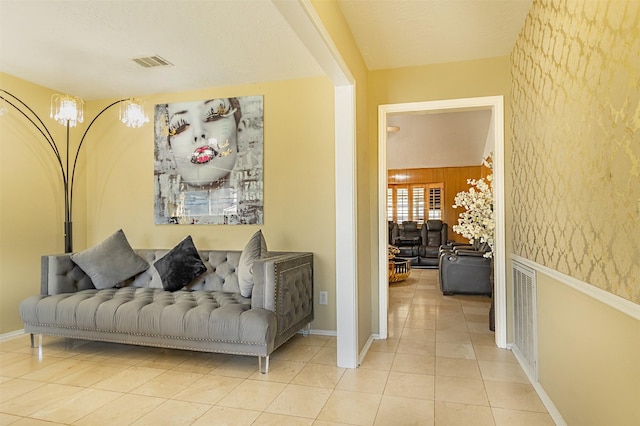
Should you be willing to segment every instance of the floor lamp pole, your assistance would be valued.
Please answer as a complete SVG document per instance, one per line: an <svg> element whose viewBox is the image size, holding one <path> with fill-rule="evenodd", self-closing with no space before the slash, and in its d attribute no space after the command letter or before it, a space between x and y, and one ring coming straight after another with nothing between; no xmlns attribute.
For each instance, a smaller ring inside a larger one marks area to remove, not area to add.
<svg viewBox="0 0 640 426"><path fill-rule="evenodd" d="M71 253L73 250L73 237L72 233L71 210L71 206L69 189L68 178L69 165L70 143L70 126L67 120L66 127L66 161L65 176L68 177L64 179L65 205L64 239L65 241L65 253Z"/></svg>

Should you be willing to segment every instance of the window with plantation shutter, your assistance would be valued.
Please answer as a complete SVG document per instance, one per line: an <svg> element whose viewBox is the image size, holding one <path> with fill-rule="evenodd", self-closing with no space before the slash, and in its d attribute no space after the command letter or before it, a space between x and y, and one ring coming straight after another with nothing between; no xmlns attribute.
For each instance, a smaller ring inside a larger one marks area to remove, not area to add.
<svg viewBox="0 0 640 426"><path fill-rule="evenodd" d="M398 223L409 220L409 202L408 187L398 188L396 192L396 217Z"/></svg>
<svg viewBox="0 0 640 426"><path fill-rule="evenodd" d="M424 223L425 217L425 188L422 184L421 186L412 186L411 190L412 208L412 216L411 220L418 222L420 224Z"/></svg>
<svg viewBox="0 0 640 426"><path fill-rule="evenodd" d="M443 184L428 184L428 220L442 220L442 206Z"/></svg>
<svg viewBox="0 0 640 426"><path fill-rule="evenodd" d="M444 183L427 183L429 184L409 185L402 185L392 184L387 187L387 220L396 222L400 224L404 221L415 221L419 224L423 224L427 219L438 219L444 221L443 208L442 204L444 196Z"/></svg>

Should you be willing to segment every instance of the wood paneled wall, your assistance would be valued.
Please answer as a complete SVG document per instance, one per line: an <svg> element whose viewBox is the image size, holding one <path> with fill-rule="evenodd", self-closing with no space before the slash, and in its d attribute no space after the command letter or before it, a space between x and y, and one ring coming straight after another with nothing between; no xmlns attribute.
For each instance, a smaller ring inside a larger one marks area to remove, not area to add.
<svg viewBox="0 0 640 426"><path fill-rule="evenodd" d="M477 166L411 169L388 169L388 185L406 185L413 184L444 183L443 214L443 221L447 223L449 227L449 239L459 242L467 242L466 239L452 231L452 226L457 223L458 215L461 209L453 209L454 199L458 192L469 190L468 179L478 179L483 176L482 165Z"/></svg>

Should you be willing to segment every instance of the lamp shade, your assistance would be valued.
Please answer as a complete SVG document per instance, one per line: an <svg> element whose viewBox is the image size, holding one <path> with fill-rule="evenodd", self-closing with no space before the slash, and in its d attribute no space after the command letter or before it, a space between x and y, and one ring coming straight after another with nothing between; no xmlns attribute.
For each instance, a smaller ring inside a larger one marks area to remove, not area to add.
<svg viewBox="0 0 640 426"><path fill-rule="evenodd" d="M137 128L135 127L140 127L150 120L149 119L144 110L144 103L140 99L134 98L130 98L122 103L120 106L120 112L119 116L121 121L128 127Z"/></svg>
<svg viewBox="0 0 640 426"><path fill-rule="evenodd" d="M51 99L51 107L50 116L63 125L68 125L71 127L75 127L78 122L84 122L84 103L80 98L67 95L54 94Z"/></svg>

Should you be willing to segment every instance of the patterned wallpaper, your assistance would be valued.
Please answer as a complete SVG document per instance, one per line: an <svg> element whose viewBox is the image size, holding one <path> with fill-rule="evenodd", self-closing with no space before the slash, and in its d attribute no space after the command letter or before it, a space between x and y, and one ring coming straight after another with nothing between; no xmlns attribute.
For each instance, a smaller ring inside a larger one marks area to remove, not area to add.
<svg viewBox="0 0 640 426"><path fill-rule="evenodd" d="M640 0L535 0L512 53L513 139L513 245L514 253L640 304L640 131Z"/></svg>

